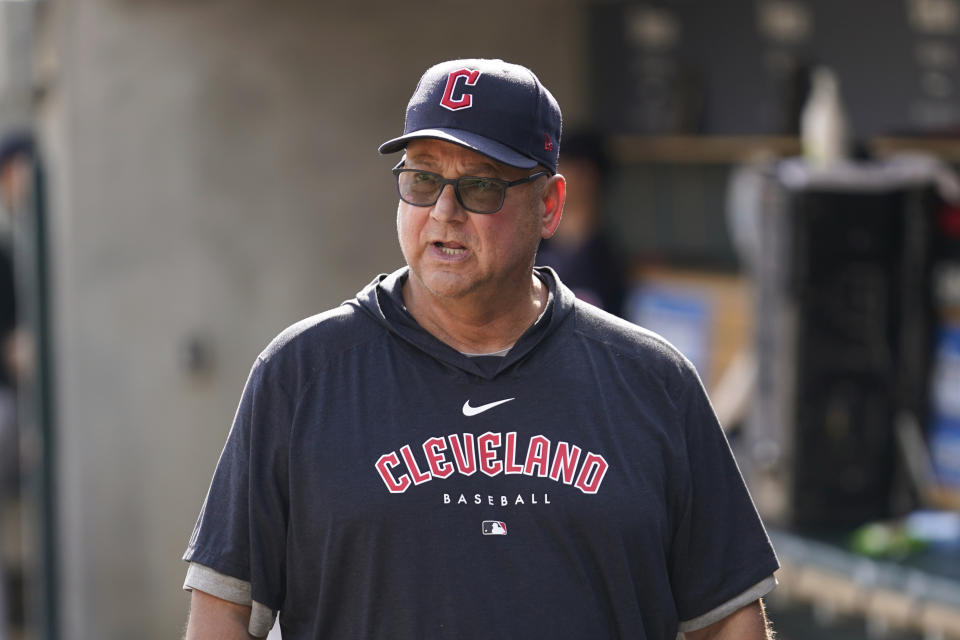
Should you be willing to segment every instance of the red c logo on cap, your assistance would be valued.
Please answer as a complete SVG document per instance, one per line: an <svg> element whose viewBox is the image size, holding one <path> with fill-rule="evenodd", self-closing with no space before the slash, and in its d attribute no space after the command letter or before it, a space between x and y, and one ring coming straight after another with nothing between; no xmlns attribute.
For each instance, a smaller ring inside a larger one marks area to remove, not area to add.
<svg viewBox="0 0 960 640"><path fill-rule="evenodd" d="M454 99L454 93L457 89L458 81L463 77L465 86L475 86L481 74L480 70L472 70L465 68L449 73L444 93L440 103L443 107L453 111L472 107L472 94L466 92L461 88L459 92L459 97Z"/></svg>

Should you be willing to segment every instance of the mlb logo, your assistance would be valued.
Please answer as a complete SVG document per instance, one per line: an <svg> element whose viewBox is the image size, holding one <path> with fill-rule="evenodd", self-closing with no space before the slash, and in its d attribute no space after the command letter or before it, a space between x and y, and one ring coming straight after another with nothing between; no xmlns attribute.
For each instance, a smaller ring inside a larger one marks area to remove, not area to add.
<svg viewBox="0 0 960 640"><path fill-rule="evenodd" d="M483 521L482 526L482 531L483 535L507 535L507 529L505 523L500 521Z"/></svg>

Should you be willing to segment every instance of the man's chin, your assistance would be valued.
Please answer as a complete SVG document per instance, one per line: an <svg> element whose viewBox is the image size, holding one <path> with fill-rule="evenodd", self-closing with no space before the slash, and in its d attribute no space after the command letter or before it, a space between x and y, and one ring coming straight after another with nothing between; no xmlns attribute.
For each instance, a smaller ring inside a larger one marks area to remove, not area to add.
<svg viewBox="0 0 960 640"><path fill-rule="evenodd" d="M455 299L463 298L476 288L475 283L461 275L445 272L422 274L412 271L420 286L428 293L436 298Z"/></svg>

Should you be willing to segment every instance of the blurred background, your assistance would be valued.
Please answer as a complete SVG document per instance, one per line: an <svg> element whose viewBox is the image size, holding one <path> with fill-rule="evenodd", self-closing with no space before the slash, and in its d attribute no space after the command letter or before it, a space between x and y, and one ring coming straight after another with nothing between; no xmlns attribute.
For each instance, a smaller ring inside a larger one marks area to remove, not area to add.
<svg viewBox="0 0 960 640"><path fill-rule="evenodd" d="M781 640L885 638L937 640L960 637L960 183L960 0L595 0L336 2L225 0L24 0L0 2L0 477L0 640L179 638L189 608L181 559L252 362L269 340L288 324L342 302L374 277L403 264L395 239L395 189L377 144L401 132L406 102L424 68L452 57L498 57L532 67L557 98L566 117L560 164L571 193L561 232L541 254L581 296L664 334L698 365L781 559L780 585L768 601Z"/></svg>

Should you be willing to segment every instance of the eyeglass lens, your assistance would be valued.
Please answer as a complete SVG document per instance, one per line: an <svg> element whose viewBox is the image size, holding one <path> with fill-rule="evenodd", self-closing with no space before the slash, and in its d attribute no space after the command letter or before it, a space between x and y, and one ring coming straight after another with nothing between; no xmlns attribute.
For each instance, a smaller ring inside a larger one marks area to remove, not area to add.
<svg viewBox="0 0 960 640"><path fill-rule="evenodd" d="M454 184L459 200L466 209L478 213L487 213L497 211L502 205L506 185L496 181L479 177L460 177ZM415 171L403 171L398 174L398 184L401 198L408 203L420 206L428 206L434 204L438 199L441 191L446 182L440 175L431 172Z"/></svg>

